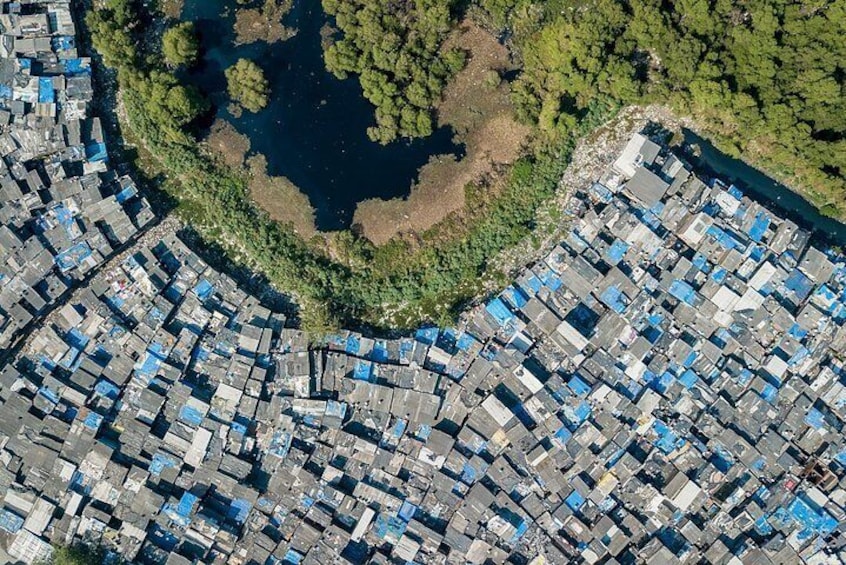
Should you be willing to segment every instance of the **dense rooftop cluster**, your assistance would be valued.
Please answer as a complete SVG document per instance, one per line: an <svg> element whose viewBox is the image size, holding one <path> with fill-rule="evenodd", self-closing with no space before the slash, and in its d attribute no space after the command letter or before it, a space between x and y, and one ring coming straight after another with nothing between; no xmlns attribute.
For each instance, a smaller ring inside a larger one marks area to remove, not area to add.
<svg viewBox="0 0 846 565"><path fill-rule="evenodd" d="M315 345L173 237L132 251L118 266L103 269L29 338L18 359L0 372L0 542L12 558L30 563L50 553L52 544L91 540L138 563L520 563L820 563L841 550L846 453L842 432L846 395L839 353L846 343L846 260L813 246L807 233L718 181L705 185L676 156L637 134L605 176L573 201L573 230L544 260L525 270L506 291L464 315L456 329L421 329L413 337L385 341L346 331Z"/></svg>
<svg viewBox="0 0 846 565"><path fill-rule="evenodd" d="M117 174L109 165L100 119L88 115L93 93L89 58L78 55L69 1L35 2L3 2L0 20L0 168L0 350L7 348L22 331L70 288L153 219L149 206L128 177Z"/></svg>
<svg viewBox="0 0 846 565"><path fill-rule="evenodd" d="M846 465L844 368L840 353L846 348L846 258L815 246L808 233L718 181L702 182L678 157L639 134L634 137L605 176L572 200L572 226L567 238L499 295L470 311L451 329L426 328L407 338L386 341L347 331L314 343L171 235L150 245L136 243L120 259L105 263L153 218L131 181L108 169L100 122L85 115L92 94L88 60L77 57L68 2L3 4L0 91L8 109L1 112L0 349L34 326L13 361L0 368L0 550L0 558L36 563L52 554L52 546L91 542L131 562L164 564L485 563L829 563L843 552Z"/></svg>

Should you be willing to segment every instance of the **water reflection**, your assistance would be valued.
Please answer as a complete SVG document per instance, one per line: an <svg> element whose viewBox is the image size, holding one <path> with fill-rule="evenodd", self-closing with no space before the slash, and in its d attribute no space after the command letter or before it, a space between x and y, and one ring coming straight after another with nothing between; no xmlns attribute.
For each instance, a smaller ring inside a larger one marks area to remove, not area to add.
<svg viewBox="0 0 846 565"><path fill-rule="evenodd" d="M252 150L266 155L270 174L287 177L307 195L316 211L318 229L327 230L349 227L356 203L369 198L389 198L407 195L420 167L433 155L451 153L463 158L463 148L453 143L453 132L447 128L441 128L428 138L409 143L402 141L383 146L369 140L365 131L373 122L373 106L363 98L357 79L338 80L325 70L322 56L321 29L327 22L318 0L298 0L284 24L298 29L297 35L288 41L272 44L258 43L236 46L233 28L237 0L186 0L182 18L194 21L200 33L204 53L202 62L189 77L216 101L218 115L231 121L238 131L249 136ZM272 88L271 102L266 109L256 114L245 112L239 117L231 116L227 110L224 70L242 57L252 59L263 68Z"/></svg>

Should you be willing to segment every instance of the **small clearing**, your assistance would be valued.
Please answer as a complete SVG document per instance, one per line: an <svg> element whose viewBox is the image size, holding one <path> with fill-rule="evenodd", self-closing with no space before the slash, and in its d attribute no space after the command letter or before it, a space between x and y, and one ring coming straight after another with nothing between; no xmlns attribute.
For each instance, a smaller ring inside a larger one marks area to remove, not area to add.
<svg viewBox="0 0 846 565"><path fill-rule="evenodd" d="M210 149L228 166L234 168L239 168L244 166L246 157L250 150L251 144L248 136L239 133L231 123L222 119L217 119L212 125L211 129L206 141Z"/></svg>
<svg viewBox="0 0 846 565"><path fill-rule="evenodd" d="M248 136L240 133L227 121L219 119L214 122L206 142L210 150L226 165L234 169L242 170L248 178L251 197L258 206L268 213L271 218L279 223L290 224L296 233L306 240L317 234L314 211L307 197L288 178L268 175L266 158L262 155L250 155L250 141Z"/></svg>
<svg viewBox="0 0 846 565"><path fill-rule="evenodd" d="M236 17L234 29L236 35L235 44L239 45L262 41L270 44L289 39L296 34L296 29L283 25L282 20L290 11L293 6L293 0L264 0L261 5L250 8L238 8L235 13Z"/></svg>
<svg viewBox="0 0 846 565"><path fill-rule="evenodd" d="M184 0L161 0L160 5L161 10L168 18L178 19L180 18L184 5Z"/></svg>
<svg viewBox="0 0 846 565"><path fill-rule="evenodd" d="M318 233L315 227L315 214L308 198L295 184L285 177L268 175L266 158L262 155L257 155L247 158L247 167L250 177L250 189L252 198L260 207L266 211L273 220L285 224L290 224L296 233L304 239L308 240Z"/></svg>

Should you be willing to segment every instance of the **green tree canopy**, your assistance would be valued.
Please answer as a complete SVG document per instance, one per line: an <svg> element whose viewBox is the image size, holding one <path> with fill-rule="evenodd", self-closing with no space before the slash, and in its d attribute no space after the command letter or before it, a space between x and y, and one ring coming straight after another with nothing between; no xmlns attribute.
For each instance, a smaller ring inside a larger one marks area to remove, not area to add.
<svg viewBox="0 0 846 565"><path fill-rule="evenodd" d="M323 0L324 10L333 17L342 34L326 46L324 57L327 69L341 79L352 73L358 74L364 95L375 107L375 125L368 129L368 135L375 141L387 143L401 137L427 137L433 130L432 110L448 80L464 66L465 55L462 51L441 49L453 23L451 12L454 0L420 0L398 3L391 0Z"/></svg>
<svg viewBox="0 0 846 565"><path fill-rule="evenodd" d="M197 59L199 51L199 42L192 22L181 22L165 31L162 38L162 52L167 63L172 66L189 66L195 63Z"/></svg>
<svg viewBox="0 0 846 565"><path fill-rule="evenodd" d="M100 565L103 561L105 554L104 550L99 547L92 547L81 544L70 546L54 546L53 556L47 563L47 565Z"/></svg>
<svg viewBox="0 0 846 565"><path fill-rule="evenodd" d="M269 84L262 70L257 64L250 60L241 58L236 64L225 70L228 92L232 99L249 111L257 112L266 107L269 97Z"/></svg>
<svg viewBox="0 0 846 565"><path fill-rule="evenodd" d="M137 53L135 43L131 35L126 31L126 27L118 22L123 21L123 16L107 8L100 10L87 12L86 21L91 33L92 44L102 57L104 62L107 66L114 67L125 65L135 60Z"/></svg>

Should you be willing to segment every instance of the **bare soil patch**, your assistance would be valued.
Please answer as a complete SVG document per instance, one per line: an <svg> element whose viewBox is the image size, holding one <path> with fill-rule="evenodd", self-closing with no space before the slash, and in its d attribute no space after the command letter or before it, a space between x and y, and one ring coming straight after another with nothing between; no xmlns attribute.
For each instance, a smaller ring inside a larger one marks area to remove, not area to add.
<svg viewBox="0 0 846 565"><path fill-rule="evenodd" d="M240 133L227 121L219 119L214 122L206 142L210 150L227 166L243 170L249 179L249 188L252 199L275 221L290 225L303 239L309 239L317 233L314 220L314 211L307 197L287 178L268 175L266 158L262 155L249 155L251 144L248 136Z"/></svg>
<svg viewBox="0 0 846 565"><path fill-rule="evenodd" d="M161 0L160 5L162 11L167 17L171 18L176 19L180 18L183 8L184 4L184 0Z"/></svg>
<svg viewBox="0 0 846 565"><path fill-rule="evenodd" d="M244 165L246 157L250 150L251 144L248 136L239 133L231 123L221 119L217 119L213 124L209 135L206 141L210 149L227 165L231 167L238 168Z"/></svg>
<svg viewBox="0 0 846 565"><path fill-rule="evenodd" d="M235 44L246 44L261 41L268 43L288 40L296 34L296 29L283 25L282 20L292 8L294 0L264 0L259 6L248 8L240 8L236 10L234 29L236 35Z"/></svg>
<svg viewBox="0 0 846 565"><path fill-rule="evenodd" d="M420 171L419 180L412 188L408 198L387 200L373 199L359 203L354 216L354 225L366 237L376 244L383 244L396 235L419 234L453 214L460 214L465 205L465 189L469 184L482 185L487 190L495 190L500 171L519 156L523 145L530 133L530 128L515 121L509 97L509 85L500 78L511 66L508 50L489 33L473 22L465 21L454 35L445 42L444 49L461 48L468 53L467 66L448 84L438 109L439 126L449 125L454 129L459 140L465 144L467 155L459 162L452 156L434 156Z"/></svg>
<svg viewBox="0 0 846 565"><path fill-rule="evenodd" d="M304 239L308 240L316 234L314 211L307 196L299 190L297 186L285 177L267 175L267 159L262 155L257 155L247 158L247 167L250 177L250 190L252 198L260 207L266 211L273 220L285 224L290 224L296 233Z"/></svg>

